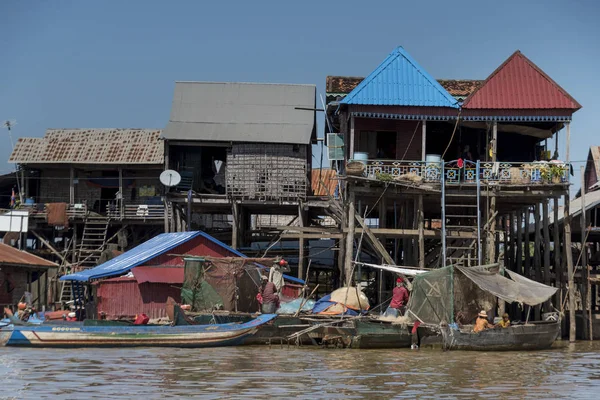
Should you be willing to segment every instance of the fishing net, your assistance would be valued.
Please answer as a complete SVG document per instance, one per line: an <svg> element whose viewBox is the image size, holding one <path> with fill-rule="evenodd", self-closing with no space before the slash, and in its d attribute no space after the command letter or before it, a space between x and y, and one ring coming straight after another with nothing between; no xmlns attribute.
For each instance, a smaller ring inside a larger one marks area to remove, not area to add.
<svg viewBox="0 0 600 400"><path fill-rule="evenodd" d="M260 287L260 274L254 262L267 263L272 263L272 259L258 259L202 257L186 259L184 281L182 292L182 300L186 303L191 305L193 311L206 311L219 310L249 312L256 312L259 308L256 297Z"/></svg>
<svg viewBox="0 0 600 400"><path fill-rule="evenodd" d="M407 315L414 320L419 320L426 323L437 324L442 322L468 324L473 321L481 310L488 312L495 309L498 298L510 303L515 302L527 304L532 306L544 302L554 294L557 289L528 279L514 272L507 271L511 279L501 275L498 264L484 266L466 267L450 266L428 272L416 276L413 282L413 290L408 305Z"/></svg>

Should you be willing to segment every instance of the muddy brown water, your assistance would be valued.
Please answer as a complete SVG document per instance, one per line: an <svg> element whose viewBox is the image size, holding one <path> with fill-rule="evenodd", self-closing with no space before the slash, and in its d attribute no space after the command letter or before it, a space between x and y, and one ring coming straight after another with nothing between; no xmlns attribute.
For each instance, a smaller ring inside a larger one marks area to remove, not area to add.
<svg viewBox="0 0 600 400"><path fill-rule="evenodd" d="M324 399L451 398L583 398L600 399L600 343L581 342L571 345L559 342L548 351L488 353L476 352L443 352L439 350L361 350L255 346L206 349L135 348L131 349L48 349L0 348L0 398L31 399L139 398L156 399L186 397L210 399L227 398L231 399L268 398Z"/></svg>

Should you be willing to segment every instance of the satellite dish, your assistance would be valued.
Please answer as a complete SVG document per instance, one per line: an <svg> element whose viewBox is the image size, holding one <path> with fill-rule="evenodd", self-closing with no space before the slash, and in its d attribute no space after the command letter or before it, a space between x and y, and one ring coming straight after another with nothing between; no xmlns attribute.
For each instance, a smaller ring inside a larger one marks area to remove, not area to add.
<svg viewBox="0 0 600 400"><path fill-rule="evenodd" d="M175 186L179 184L181 180L181 178L180 174L176 171L167 169L161 173L159 178L162 184L168 187L170 187Z"/></svg>

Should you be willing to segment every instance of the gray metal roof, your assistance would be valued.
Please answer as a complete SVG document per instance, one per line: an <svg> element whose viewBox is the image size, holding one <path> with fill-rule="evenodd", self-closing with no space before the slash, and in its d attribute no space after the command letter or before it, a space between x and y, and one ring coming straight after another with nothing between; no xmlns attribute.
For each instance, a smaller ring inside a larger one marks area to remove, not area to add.
<svg viewBox="0 0 600 400"><path fill-rule="evenodd" d="M309 144L316 139L316 112L311 110L301 110L297 107L315 109L316 105L316 85L244 83L210 82L176 82L170 120L162 135L165 139L172 140L255 142Z"/></svg>

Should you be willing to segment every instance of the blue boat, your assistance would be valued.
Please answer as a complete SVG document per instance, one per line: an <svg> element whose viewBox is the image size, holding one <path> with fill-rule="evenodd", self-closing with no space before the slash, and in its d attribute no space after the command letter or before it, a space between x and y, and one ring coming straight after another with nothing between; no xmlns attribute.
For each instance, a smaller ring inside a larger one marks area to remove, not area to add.
<svg viewBox="0 0 600 400"><path fill-rule="evenodd" d="M5 346L50 347L70 348L79 347L192 347L216 347L242 344L248 338L255 334L260 326L276 318L276 314L263 314L252 320L241 324L236 323L205 325L177 326L149 326L145 325L123 326L87 326L79 324L49 324L16 326L8 325L0 329L0 334L9 332L8 328L13 329Z"/></svg>

